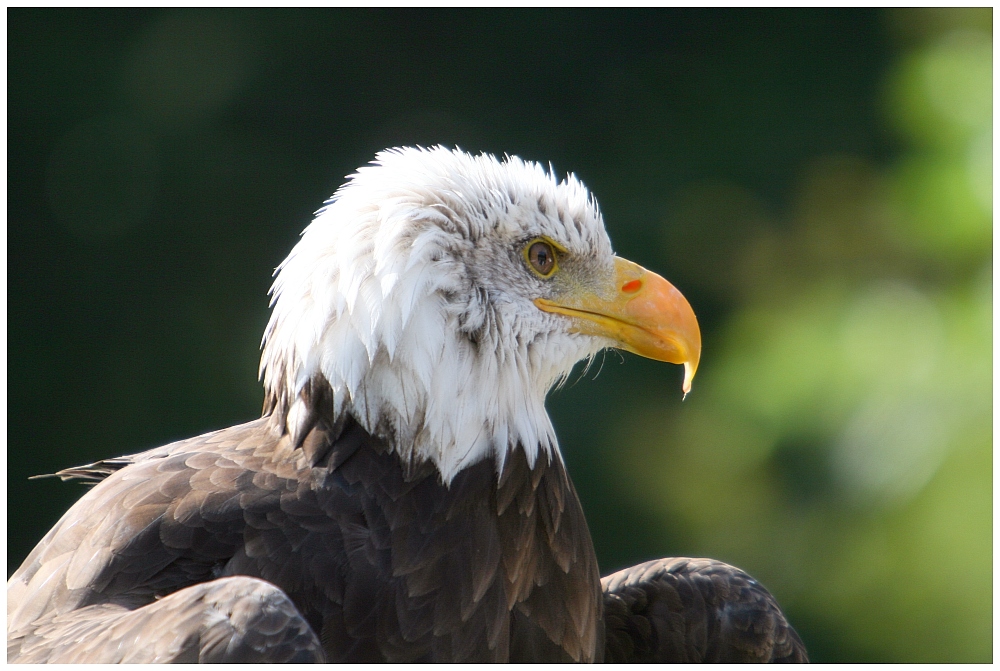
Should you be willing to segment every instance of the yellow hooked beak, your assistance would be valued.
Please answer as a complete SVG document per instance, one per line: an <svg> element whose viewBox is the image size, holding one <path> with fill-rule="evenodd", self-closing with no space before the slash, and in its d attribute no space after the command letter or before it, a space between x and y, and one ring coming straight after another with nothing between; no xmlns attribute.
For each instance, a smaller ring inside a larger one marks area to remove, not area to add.
<svg viewBox="0 0 1000 671"><path fill-rule="evenodd" d="M682 388L685 395L690 391L693 378L697 370L701 352L701 337L696 317L689 303L675 287L662 277L630 261L615 257L615 290L607 297L583 290L566 292L552 300L540 298L533 301L543 311L569 316L573 321L572 331L589 335L602 336L615 341L621 348L651 359L685 365L685 374Z"/></svg>

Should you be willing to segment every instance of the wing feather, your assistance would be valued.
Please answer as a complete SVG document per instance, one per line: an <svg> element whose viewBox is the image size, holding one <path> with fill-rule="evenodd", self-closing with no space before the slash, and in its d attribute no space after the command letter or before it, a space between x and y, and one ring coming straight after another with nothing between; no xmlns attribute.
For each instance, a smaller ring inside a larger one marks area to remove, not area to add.
<svg viewBox="0 0 1000 671"><path fill-rule="evenodd" d="M30 631L13 633L8 639L8 659L24 663L158 663L323 662L326 658L318 638L285 594L273 585L253 578L232 577L192 586L138 609L131 610L119 605L107 604L89 606L63 614L51 614L37 621Z"/></svg>
<svg viewBox="0 0 1000 671"><path fill-rule="evenodd" d="M788 623L773 597L765 588L741 570L718 561L707 559L668 558L637 565L603 578L606 639L605 662L677 663L716 662L808 662L806 651L796 632Z"/></svg>

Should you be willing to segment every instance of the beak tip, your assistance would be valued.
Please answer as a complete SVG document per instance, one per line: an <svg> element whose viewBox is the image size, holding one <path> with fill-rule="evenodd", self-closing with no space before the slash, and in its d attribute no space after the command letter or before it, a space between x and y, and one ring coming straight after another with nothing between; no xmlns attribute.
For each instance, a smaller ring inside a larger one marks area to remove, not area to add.
<svg viewBox="0 0 1000 671"><path fill-rule="evenodd" d="M684 399L691 392L693 378L695 374L695 369L690 362L684 362L685 373L682 388Z"/></svg>

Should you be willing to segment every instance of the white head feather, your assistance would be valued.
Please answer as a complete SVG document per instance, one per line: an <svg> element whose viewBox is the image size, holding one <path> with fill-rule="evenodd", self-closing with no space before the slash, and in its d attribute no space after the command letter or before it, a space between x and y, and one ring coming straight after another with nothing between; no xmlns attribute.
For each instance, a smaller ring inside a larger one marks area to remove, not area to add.
<svg viewBox="0 0 1000 671"><path fill-rule="evenodd" d="M261 373L268 396L277 400L292 434L305 415L301 390L321 375L332 388L335 414L349 412L370 433L386 438L404 461L430 459L446 484L463 468L492 455L499 471L509 449L524 449L532 466L541 450L559 459L556 437L544 406L545 394L580 361L610 344L598 338L568 333L566 319L539 310L531 301L543 291L542 280L527 270L521 251L528 240L545 235L601 274L610 273L614 256L595 200L572 174L561 182L539 165L510 156L501 162L491 155L475 156L438 147L429 149L393 149L379 153L371 165L358 169L318 213L278 271L271 291L273 311L264 336Z"/></svg>

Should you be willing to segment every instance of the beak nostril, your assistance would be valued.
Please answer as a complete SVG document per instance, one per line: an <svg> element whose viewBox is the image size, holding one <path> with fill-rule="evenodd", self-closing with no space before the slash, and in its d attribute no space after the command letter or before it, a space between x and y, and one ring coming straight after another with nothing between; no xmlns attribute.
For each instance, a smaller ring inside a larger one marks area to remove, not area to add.
<svg viewBox="0 0 1000 671"><path fill-rule="evenodd" d="M641 280L636 279L625 283L622 287L621 290L626 293L635 293L641 288L642 284Z"/></svg>

